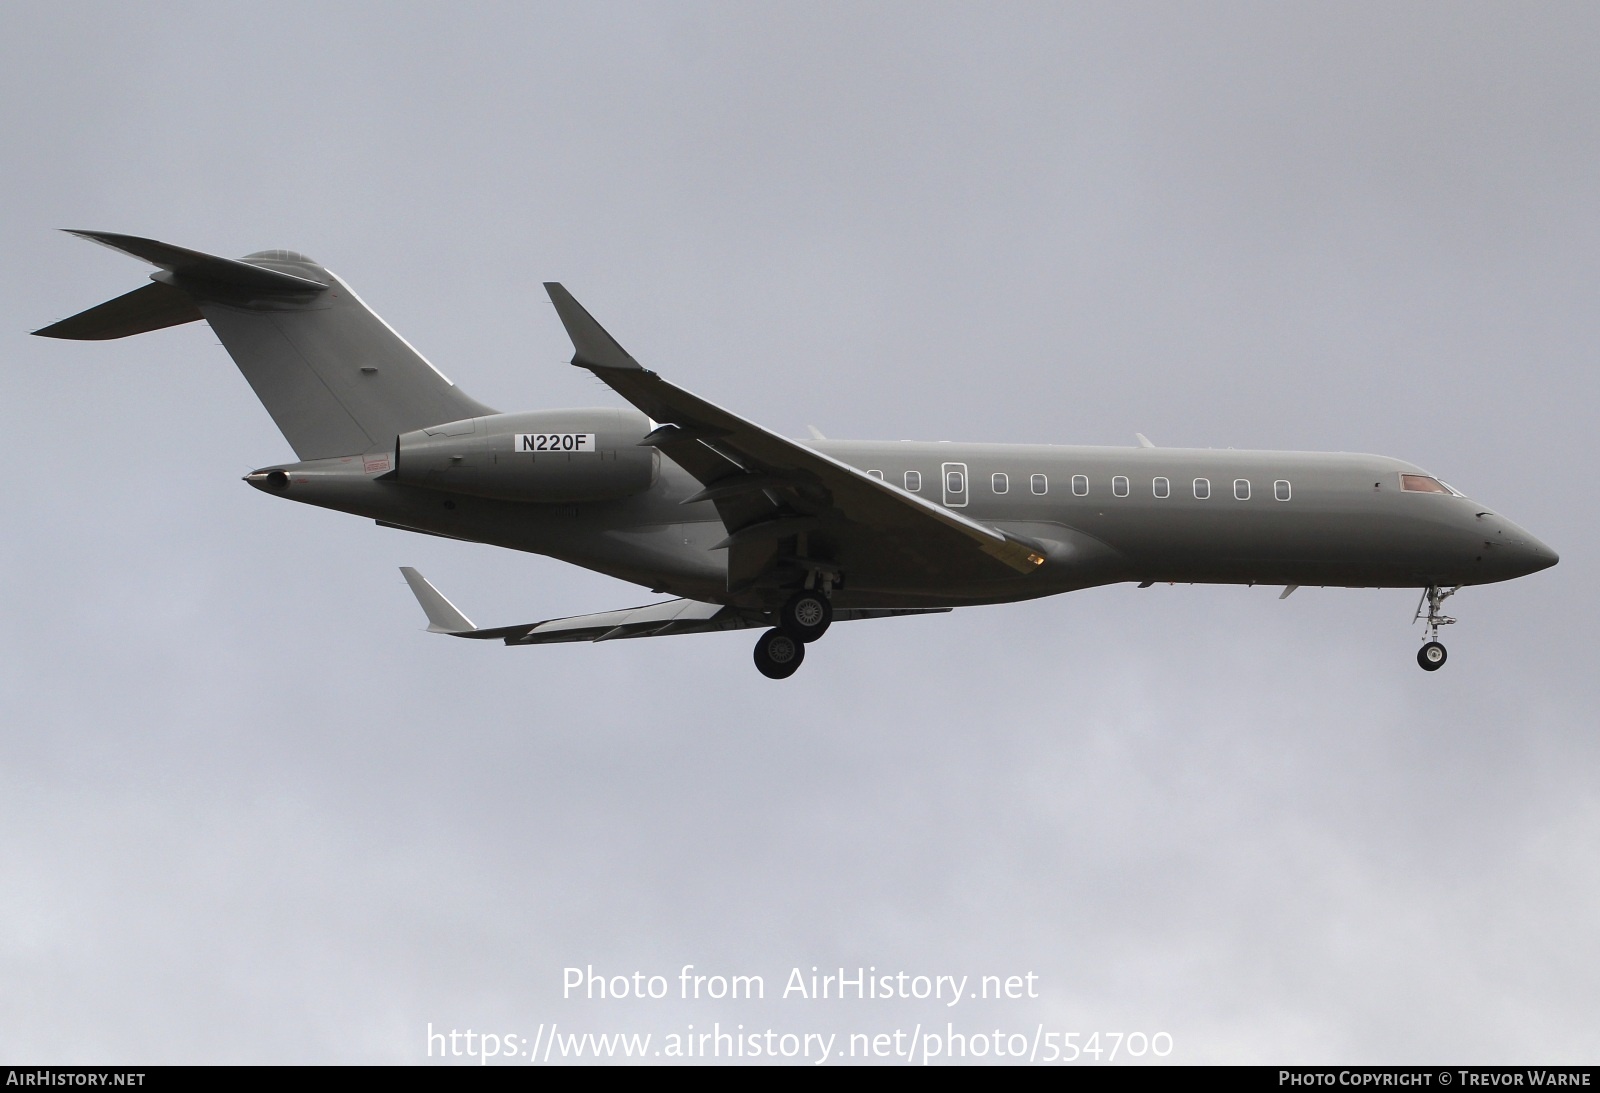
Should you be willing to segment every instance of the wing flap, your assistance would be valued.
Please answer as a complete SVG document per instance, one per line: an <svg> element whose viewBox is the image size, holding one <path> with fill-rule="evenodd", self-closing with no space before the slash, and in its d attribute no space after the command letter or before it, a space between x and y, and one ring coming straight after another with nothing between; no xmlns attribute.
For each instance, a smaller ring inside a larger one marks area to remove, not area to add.
<svg viewBox="0 0 1600 1093"><path fill-rule="evenodd" d="M503 640L507 646L599 641L733 630L772 625L769 618L727 606L680 598L632 608L547 620L536 623L485 629L478 628L413 567L401 567L401 571L429 620L428 631L458 637ZM835 614L835 622L948 612L950 608L916 609L844 609Z"/></svg>
<svg viewBox="0 0 1600 1093"><path fill-rule="evenodd" d="M749 625L737 610L721 605L678 599L639 607L544 621L527 628L520 636L505 638L507 645L537 644L578 641L594 641L653 636L664 633L690 633L742 628Z"/></svg>
<svg viewBox="0 0 1600 1093"><path fill-rule="evenodd" d="M682 598L638 607L497 628L478 628L416 569L401 566L401 572L429 620L428 632L475 639L499 639L510 645L607 640L672 633L689 633L741 628L760 624L760 620L750 620L734 608Z"/></svg>

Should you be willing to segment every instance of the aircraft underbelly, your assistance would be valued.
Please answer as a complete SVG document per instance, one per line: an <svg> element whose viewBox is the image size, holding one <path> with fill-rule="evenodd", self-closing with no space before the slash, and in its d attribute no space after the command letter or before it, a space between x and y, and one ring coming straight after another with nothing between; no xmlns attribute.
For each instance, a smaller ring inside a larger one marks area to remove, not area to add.
<svg viewBox="0 0 1600 1093"><path fill-rule="evenodd" d="M1205 583L1268 583L1414 587L1437 580L1469 584L1473 579L1471 541L1453 524L1394 513L1364 511L1354 504L1328 504L1317 507L1308 505L1299 510L1206 513L1164 522L1127 520L1122 527L1107 530L1107 539L1121 547L1145 580Z"/></svg>

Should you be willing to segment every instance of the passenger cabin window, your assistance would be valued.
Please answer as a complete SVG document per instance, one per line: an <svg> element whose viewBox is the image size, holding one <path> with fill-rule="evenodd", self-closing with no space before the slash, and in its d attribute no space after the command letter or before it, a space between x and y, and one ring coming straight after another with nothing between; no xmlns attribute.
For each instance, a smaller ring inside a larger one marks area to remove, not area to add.
<svg viewBox="0 0 1600 1093"><path fill-rule="evenodd" d="M1277 501L1289 501L1291 498L1291 485L1289 481L1285 480L1277 480L1274 484L1274 495Z"/></svg>
<svg viewBox="0 0 1600 1093"><path fill-rule="evenodd" d="M1008 475L1004 473L995 473L992 477L992 489L995 494L1007 494L1009 487Z"/></svg>
<svg viewBox="0 0 1600 1093"><path fill-rule="evenodd" d="M884 474L882 470L876 469L871 469L867 471L868 475L882 481L884 478Z"/></svg>
<svg viewBox="0 0 1600 1093"><path fill-rule="evenodd" d="M1208 499L1210 495L1210 483L1208 479L1202 478L1193 479L1193 491L1195 499Z"/></svg>
<svg viewBox="0 0 1600 1093"><path fill-rule="evenodd" d="M1402 491L1431 493L1450 494L1450 490L1437 480L1429 476L1413 474L1400 474Z"/></svg>
<svg viewBox="0 0 1600 1093"><path fill-rule="evenodd" d="M960 471L953 470L946 472L945 489L948 494L961 494L966 492L965 477Z"/></svg>
<svg viewBox="0 0 1600 1093"><path fill-rule="evenodd" d="M1087 477L1081 474L1072 476L1071 485L1072 493L1076 496L1087 496L1089 487Z"/></svg>
<svg viewBox="0 0 1600 1093"><path fill-rule="evenodd" d="M1047 495L1048 487L1047 477L1043 474L1032 474L1030 480L1030 487L1033 494L1038 495Z"/></svg>
<svg viewBox="0 0 1600 1093"><path fill-rule="evenodd" d="M1112 481L1113 495L1119 497L1127 497L1129 493L1129 479L1125 476L1115 476Z"/></svg>
<svg viewBox="0 0 1600 1093"><path fill-rule="evenodd" d="M919 471L906 471L904 478L904 488L909 492L919 492L921 488L921 476Z"/></svg>
<svg viewBox="0 0 1600 1093"><path fill-rule="evenodd" d="M1245 479L1236 479L1233 483L1234 496L1238 500L1249 500L1251 495L1251 485L1249 481Z"/></svg>
<svg viewBox="0 0 1600 1093"><path fill-rule="evenodd" d="M1167 498L1170 494L1170 480L1164 477L1157 477L1152 480L1152 487L1153 495L1157 498Z"/></svg>

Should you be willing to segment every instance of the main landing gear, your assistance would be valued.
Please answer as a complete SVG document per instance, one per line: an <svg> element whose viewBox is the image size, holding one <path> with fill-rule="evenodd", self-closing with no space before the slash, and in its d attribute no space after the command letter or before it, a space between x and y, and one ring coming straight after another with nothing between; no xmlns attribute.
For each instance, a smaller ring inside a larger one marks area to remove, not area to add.
<svg viewBox="0 0 1600 1093"><path fill-rule="evenodd" d="M791 597L779 612L779 626L803 642L808 644L819 639L830 626L833 615L830 599L825 593L814 590L802 590Z"/></svg>
<svg viewBox="0 0 1600 1093"><path fill-rule="evenodd" d="M772 679L783 679L793 674L800 666L804 658L804 644L782 629L778 628L767 631L758 641L754 651L754 660L759 671L765 676Z"/></svg>
<svg viewBox="0 0 1600 1093"><path fill-rule="evenodd" d="M1439 627L1454 624L1456 619L1442 614L1440 609L1443 601L1455 593L1460 586L1447 588L1431 585L1424 590L1412 621L1424 621L1427 627L1427 641L1418 652L1417 659L1419 666L1428 671L1436 671L1446 663L1447 652L1444 646L1437 640ZM1424 604L1428 607L1425 617L1423 613Z"/></svg>
<svg viewBox="0 0 1600 1093"><path fill-rule="evenodd" d="M767 632L758 640L754 652L754 660L759 671L768 678L781 679L792 675L803 662L806 644L817 640L829 629L833 616L831 601L826 590L807 589L794 593L778 612L778 627Z"/></svg>

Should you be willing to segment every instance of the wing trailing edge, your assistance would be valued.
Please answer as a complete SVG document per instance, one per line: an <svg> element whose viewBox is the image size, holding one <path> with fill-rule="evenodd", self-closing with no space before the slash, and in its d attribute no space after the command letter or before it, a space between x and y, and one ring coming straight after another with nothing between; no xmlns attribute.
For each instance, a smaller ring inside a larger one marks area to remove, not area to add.
<svg viewBox="0 0 1600 1093"><path fill-rule="evenodd" d="M773 626L773 620L762 613L688 599L676 599L643 606L489 629L475 628L468 618L414 568L401 566L401 571L429 620L428 632L475 639L500 639L507 645L530 645L575 642L587 642L733 630ZM949 608L919 609L845 609L834 614L835 622L918 614L947 613Z"/></svg>

